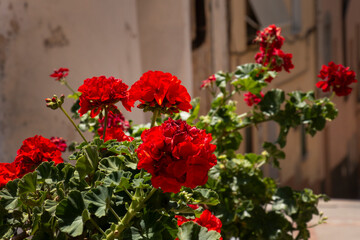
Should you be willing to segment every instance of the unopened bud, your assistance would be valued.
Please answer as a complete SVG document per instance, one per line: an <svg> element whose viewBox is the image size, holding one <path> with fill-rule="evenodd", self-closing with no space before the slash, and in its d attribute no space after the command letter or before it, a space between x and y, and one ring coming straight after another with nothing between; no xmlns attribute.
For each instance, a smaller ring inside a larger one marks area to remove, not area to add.
<svg viewBox="0 0 360 240"><path fill-rule="evenodd" d="M63 94L62 94L59 99L55 94L52 98L46 98L45 100L47 108L48 107L54 110L60 107L61 107L61 106L64 102L64 98L65 98Z"/></svg>

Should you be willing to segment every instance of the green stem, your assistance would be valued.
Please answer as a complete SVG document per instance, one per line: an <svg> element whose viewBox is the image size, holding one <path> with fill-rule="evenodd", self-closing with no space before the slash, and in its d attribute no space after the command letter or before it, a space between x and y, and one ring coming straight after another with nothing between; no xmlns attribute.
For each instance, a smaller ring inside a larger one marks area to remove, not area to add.
<svg viewBox="0 0 360 240"><path fill-rule="evenodd" d="M110 206L109 210L110 208L110 210L117 220L118 221L119 221L120 223L121 219L111 206Z"/></svg>
<svg viewBox="0 0 360 240"><path fill-rule="evenodd" d="M105 141L106 132L108 119L108 108L106 105L104 110L105 110L104 128L103 129L103 140Z"/></svg>
<svg viewBox="0 0 360 240"><path fill-rule="evenodd" d="M60 107L59 107L66 116L70 121L81 136L86 143L88 143L86 139L77 126L68 114L63 108L61 105Z"/></svg>
<svg viewBox="0 0 360 240"><path fill-rule="evenodd" d="M94 220L90 218L91 219L89 219L92 224L94 225L97 230L105 236L106 236L105 232L102 230Z"/></svg>
<svg viewBox="0 0 360 240"><path fill-rule="evenodd" d="M158 116L159 112L159 109L156 109L153 113L151 125L151 128L155 126L156 120Z"/></svg>
<svg viewBox="0 0 360 240"><path fill-rule="evenodd" d="M113 240L119 238L120 234L127 228L130 222L136 215L144 206L145 202L150 199L150 197L158 190L154 187L144 199L144 197L140 198L136 198L132 201L130 206L129 207L127 212L116 227L115 231L108 234L106 237L107 240Z"/></svg>
<svg viewBox="0 0 360 240"><path fill-rule="evenodd" d="M74 94L76 94L76 91L73 90L67 82L66 80L63 80L64 85Z"/></svg>

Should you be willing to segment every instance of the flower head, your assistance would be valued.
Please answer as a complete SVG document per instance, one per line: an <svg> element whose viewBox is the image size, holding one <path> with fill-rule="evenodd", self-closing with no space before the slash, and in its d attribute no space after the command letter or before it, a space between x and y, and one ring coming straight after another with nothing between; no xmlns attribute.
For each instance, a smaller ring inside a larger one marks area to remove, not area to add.
<svg viewBox="0 0 360 240"><path fill-rule="evenodd" d="M273 24L274 25L270 25L262 31L258 31L257 33L257 37L255 38L254 42L258 42L262 48L266 49L267 48L274 49L272 48L280 49L282 46L284 41L284 37L281 36L281 28Z"/></svg>
<svg viewBox="0 0 360 240"><path fill-rule="evenodd" d="M66 140L62 139L64 138L58 137L52 137L51 136L50 141L54 143L61 152L65 152L67 147Z"/></svg>
<svg viewBox="0 0 360 240"><path fill-rule="evenodd" d="M23 144L17 152L17 155L13 163L15 164L17 177L19 178L26 174L26 173L31 172L39 165L43 162L48 161L48 162L52 161L56 164L64 162L61 156L61 152L55 144L48 139L43 137L37 134L36 136L28 138L23 141Z"/></svg>
<svg viewBox="0 0 360 240"><path fill-rule="evenodd" d="M0 188L1 188L7 184L7 182L11 181L17 178L16 172L16 168L14 163L0 163Z"/></svg>
<svg viewBox="0 0 360 240"><path fill-rule="evenodd" d="M60 81L68 75L69 71L69 69L67 68L59 68L58 70L54 70L54 72L49 76L55 78L56 81Z"/></svg>
<svg viewBox="0 0 360 240"><path fill-rule="evenodd" d="M120 112L112 113L110 112L108 115L107 124L107 128L114 127L120 127L123 131L128 129L130 126L129 122L125 120L125 119L124 115ZM101 136L103 133L104 124L105 120L105 116L101 118L99 118L100 127L98 130L98 134Z"/></svg>
<svg viewBox="0 0 360 240"><path fill-rule="evenodd" d="M208 79L202 81L202 84L200 88L203 88L211 86L216 80L216 79L215 75L212 75L208 77Z"/></svg>
<svg viewBox="0 0 360 240"><path fill-rule="evenodd" d="M181 80L174 76L169 73L165 73L161 71L148 71L141 76L140 80L134 83L129 91L130 99L132 105L137 101L141 101L137 108L144 108L146 112L148 110L153 111L157 109L164 113L176 113L180 110L188 112L192 107L190 103L191 98L185 87L181 84Z"/></svg>
<svg viewBox="0 0 360 240"><path fill-rule="evenodd" d="M179 120L175 121L170 118L161 125L144 131L141 136L143 142L136 151L139 159L138 169L144 168L148 172L152 174L152 185L157 188L161 188L165 192L171 192L175 193L179 192L182 186L193 188L200 185L204 185L207 182L209 169L218 163L214 153L216 146L210 143L212 139L211 134L206 134L205 130L200 130L187 124L185 121Z"/></svg>
<svg viewBox="0 0 360 240"><path fill-rule="evenodd" d="M282 30L274 25L270 25L270 26L266 28L262 31L257 33L259 34L254 41L260 43L260 51L255 55L255 59L256 63L262 64L264 66L268 67L268 71L274 71L279 72L283 69L288 72L295 67L292 62L292 54L288 53L284 53L281 49L282 45L283 45L284 39L280 34ZM270 76L264 81L270 82L274 79Z"/></svg>
<svg viewBox="0 0 360 240"><path fill-rule="evenodd" d="M128 86L120 79L116 79L113 77L106 78L104 75L99 77L95 77L84 80L84 84L79 87L78 91L82 93L79 99L80 101L80 107L79 112L81 116L91 110L91 117L98 116L99 112L107 106L111 113L118 109L115 105L117 102L121 101L124 107L129 111L131 111L131 107L128 103L128 94L127 90Z"/></svg>
<svg viewBox="0 0 360 240"><path fill-rule="evenodd" d="M205 227L209 230L207 231L215 231L221 233L221 230L222 224L221 220L212 214L209 210L205 210L200 216L199 218L192 219L188 219L182 216L178 215L174 216L177 218L177 222L178 226L180 226L184 223L190 221L192 221L200 225L201 226ZM221 236L220 240L223 238Z"/></svg>
<svg viewBox="0 0 360 240"><path fill-rule="evenodd" d="M118 126L114 126L106 129L106 133L104 141L105 142L112 139L116 139L118 142L127 141L132 141L134 138L130 136L128 136L123 132L122 127ZM100 138L103 139L103 135L101 133Z"/></svg>
<svg viewBox="0 0 360 240"><path fill-rule="evenodd" d="M264 96L265 95L261 92L260 91L261 98L256 95L251 93L252 92L249 92L244 94L244 100L249 107L250 107L255 104L257 105L257 104L261 102L261 101Z"/></svg>
<svg viewBox="0 0 360 240"><path fill-rule="evenodd" d="M316 86L326 92L333 90L337 96L347 96L352 92L352 88L349 87L350 84L357 82L355 72L349 69L349 67L345 67L339 63L338 65L331 61L327 66L323 65L318 77L324 80L317 82Z"/></svg>

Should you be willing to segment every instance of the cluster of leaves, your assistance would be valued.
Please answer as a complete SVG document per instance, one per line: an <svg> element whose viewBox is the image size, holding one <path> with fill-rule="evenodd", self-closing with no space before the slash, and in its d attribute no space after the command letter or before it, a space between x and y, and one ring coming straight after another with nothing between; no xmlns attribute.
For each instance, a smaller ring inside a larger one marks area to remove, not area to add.
<svg viewBox="0 0 360 240"><path fill-rule="evenodd" d="M112 140L105 143L96 137L91 143L84 143L78 146L78 150L69 158L77 161L75 166L68 163L62 163L54 166L53 162L43 162L34 172L26 174L22 179L11 180L0 192L0 233L1 239L9 239L17 233L22 233L20 240L30 235L34 240L45 239L143 239L187 239L200 236L209 239L218 239L220 233L214 232L208 233L207 229L192 222L186 224L179 229L174 215L180 212L195 214L187 204L202 204L213 205L219 203L217 194L213 191L208 189L186 189L178 194L164 194L151 187L150 174L142 172L136 169L137 157L135 151L140 141L124 142L120 143Z"/></svg>
<svg viewBox="0 0 360 240"><path fill-rule="evenodd" d="M206 187L215 191L219 194L221 204L210 208L223 222L222 234L225 240L235 236L241 239L309 239L308 224L314 215L319 215L317 204L320 199L327 200L327 196L314 194L311 190L307 189L296 191L288 187L280 187L274 179L263 177L262 166L270 163L273 167L280 168L279 159L285 159L285 153L281 150L286 144L286 139L290 129L303 125L307 133L313 136L324 128L327 121L333 120L337 115L337 110L329 98L316 99L313 92L294 91L286 94L282 89L272 89L266 92L260 103L252 108L249 112L239 115L237 111L234 96L243 92L250 92L258 95L268 84L265 80L269 77L275 77L276 73L269 71L260 64L245 64L237 68L235 72L229 73L219 72L215 74L217 91L211 91L214 96L210 110L206 116L198 116L199 101L193 101L194 109L190 114L179 116L212 134L214 142L217 146L218 165L210 171L209 180ZM264 142L262 147L264 151L261 155L251 153L243 155L237 153L243 138L241 133L242 129L258 125L269 121L275 121L279 126L279 133L276 142ZM319 223L323 222L325 218L320 214Z"/></svg>

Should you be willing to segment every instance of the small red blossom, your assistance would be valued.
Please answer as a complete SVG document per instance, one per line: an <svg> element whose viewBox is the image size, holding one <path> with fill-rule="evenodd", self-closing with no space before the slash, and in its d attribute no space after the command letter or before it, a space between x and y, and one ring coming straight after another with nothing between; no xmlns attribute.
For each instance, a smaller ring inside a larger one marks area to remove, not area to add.
<svg viewBox="0 0 360 240"><path fill-rule="evenodd" d="M258 31L257 33L257 37L255 38L254 42L258 42L262 48L267 49L265 48L271 49L275 49L273 48L280 49L282 46L284 41L284 37L281 36L281 29L280 27L276 27L276 25L270 25L262 31Z"/></svg>
<svg viewBox="0 0 360 240"><path fill-rule="evenodd" d="M94 117L98 115L103 108L108 107L110 112L114 112L118 108L114 105L118 102L121 101L124 107L129 111L131 111L131 107L128 103L128 94L127 90L128 86L120 79L116 79L113 77L106 78L104 75L99 77L95 77L84 80L84 84L79 87L78 91L82 93L79 99L80 101L80 107L79 112L81 116L91 110L91 117Z"/></svg>
<svg viewBox="0 0 360 240"><path fill-rule="evenodd" d="M244 100L249 107L250 107L255 104L257 105L257 104L261 102L261 101L264 96L265 95L261 92L260 91L261 98L256 95L251 93L252 92L249 92L244 94Z"/></svg>
<svg viewBox="0 0 360 240"><path fill-rule="evenodd" d="M199 205L195 204L188 204L188 206L194 210L198 209L199 207Z"/></svg>
<svg viewBox="0 0 360 240"><path fill-rule="evenodd" d="M7 183L8 182L13 180L17 178L16 172L16 168L14 163L0 163L0 188L4 187Z"/></svg>
<svg viewBox="0 0 360 240"><path fill-rule="evenodd" d="M284 53L282 50L278 49L273 49L271 50L267 50L269 51L265 54L264 50L263 50L255 55L255 60L256 62L264 65L269 67L269 70L279 72L283 69L288 72L290 72L290 68L291 69L295 68L292 62L292 54L288 53ZM265 80L265 81L269 82L273 81L271 76L270 78Z"/></svg>
<svg viewBox="0 0 360 240"><path fill-rule="evenodd" d="M109 112L108 117L108 119L107 128L116 127L120 127L123 131L128 129L130 126L129 122L125 120L125 118L121 112L117 112L115 113ZM103 130L104 126L105 117L103 117L99 119L100 127L98 130L98 134L101 136L103 134Z"/></svg>
<svg viewBox="0 0 360 240"><path fill-rule="evenodd" d="M65 152L67 147L66 140L62 139L64 138L58 137L52 137L51 136L50 141L54 143L61 152Z"/></svg>
<svg viewBox="0 0 360 240"><path fill-rule="evenodd" d="M179 110L188 112L192 107L190 103L191 98L185 87L181 85L181 81L175 76L169 73L165 73L161 71L148 71L142 75L140 79L132 85L129 91L130 101L132 106L136 101L140 101L140 104L136 107L141 108L145 108L145 110L149 110L153 111L159 109L164 113L178 113Z"/></svg>
<svg viewBox="0 0 360 240"><path fill-rule="evenodd" d="M148 172L152 174L152 185L157 188L161 188L165 192L171 192L175 193L179 192L182 186L193 188L200 185L204 185L207 182L209 169L217 164L217 160L213 152L217 149L215 145L210 143L212 139L211 134L207 134L204 130L200 130L187 124L185 121L179 120L175 121L170 118L161 125L144 131L141 136L143 142L136 151L139 159L138 169L144 168Z"/></svg>
<svg viewBox="0 0 360 240"><path fill-rule="evenodd" d="M134 138L125 134L120 126L114 126L116 127L111 127L106 129L106 133L104 141L105 142L112 139L115 139L120 142L125 141L132 141ZM99 138L103 139L103 137L104 136L100 135L101 137Z"/></svg>
<svg viewBox="0 0 360 240"><path fill-rule="evenodd" d="M211 86L216 80L216 79L215 75L212 75L208 77L208 79L202 81L202 84L200 88L203 88Z"/></svg>
<svg viewBox="0 0 360 240"><path fill-rule="evenodd" d="M333 90L337 96L347 96L352 92L352 88L349 87L350 84L358 82L355 78L356 76L355 72L348 67L344 67L343 65L339 64L338 65L331 61L327 66L323 65L318 77L324 80L316 83L316 86L326 92Z"/></svg>
<svg viewBox="0 0 360 240"><path fill-rule="evenodd" d="M68 75L69 71L69 69L67 68L59 68L58 70L54 70L54 72L49 76L55 78L55 80L60 81Z"/></svg>
<svg viewBox="0 0 360 240"><path fill-rule="evenodd" d="M212 214L209 210L205 210L200 216L199 218L192 219L188 219L182 216L178 215L174 216L177 218L177 222L178 226L180 226L184 223L190 221L192 221L200 225L201 226L205 227L209 230L207 231L215 231L221 233L221 230L222 224L221 220ZM221 236L220 240L224 239Z"/></svg>
<svg viewBox="0 0 360 240"><path fill-rule="evenodd" d="M61 156L61 152L55 144L48 139L43 137L37 134L36 136L28 138L23 141L23 144L17 152L17 155L14 161L16 167L16 171L17 177L21 178L24 175L29 172L31 172L39 165L43 162L48 161L48 162L52 161L56 164L64 162Z"/></svg>

